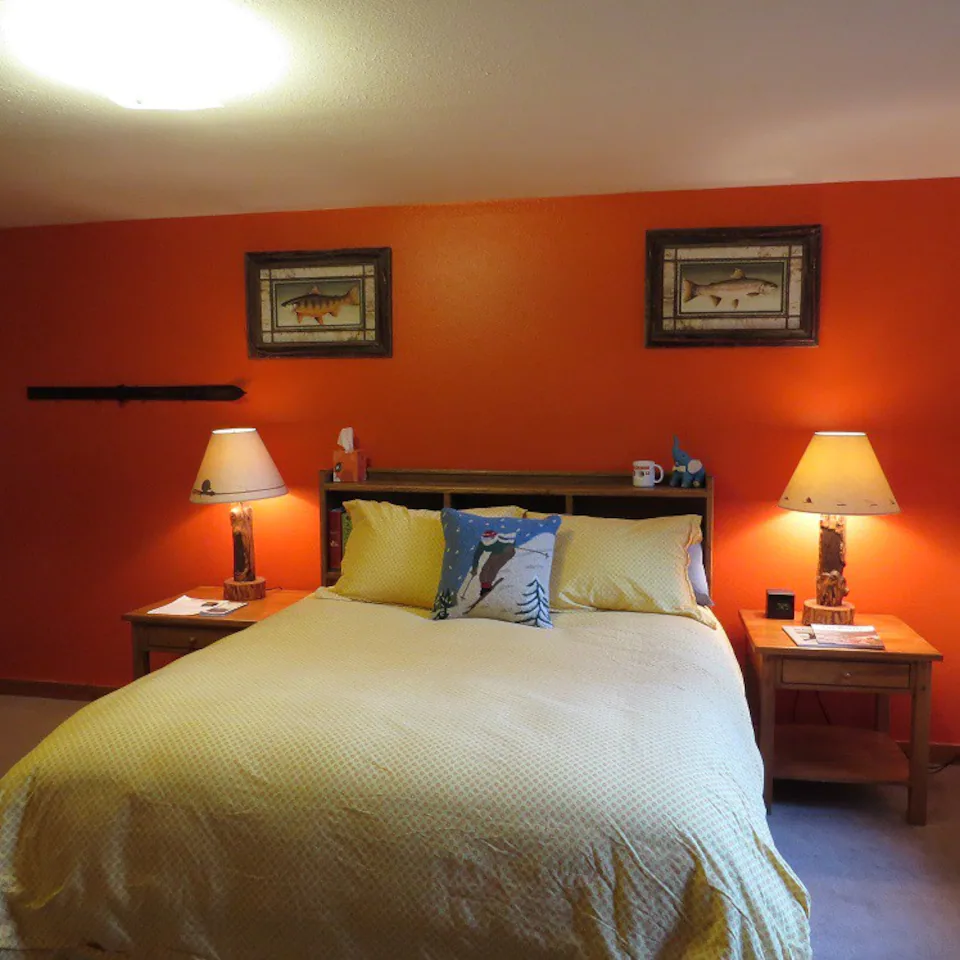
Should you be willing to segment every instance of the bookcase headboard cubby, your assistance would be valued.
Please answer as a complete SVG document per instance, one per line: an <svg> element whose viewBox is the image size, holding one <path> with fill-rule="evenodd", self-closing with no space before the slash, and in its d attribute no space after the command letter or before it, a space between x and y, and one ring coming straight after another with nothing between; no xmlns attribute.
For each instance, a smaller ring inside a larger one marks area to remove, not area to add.
<svg viewBox="0 0 960 960"><path fill-rule="evenodd" d="M361 499L385 501L413 509L439 510L445 507L457 509L503 505L517 505L536 512L636 519L687 514L699 515L702 521L704 562L708 580L712 584L713 501L714 480L708 476L705 487L684 489L663 483L651 488L635 488L628 474L547 473L441 470L370 470L364 482L335 482L331 470L320 473L321 572L323 585L332 585L339 578L338 546L335 526L330 523L331 511L340 511L348 500Z"/></svg>

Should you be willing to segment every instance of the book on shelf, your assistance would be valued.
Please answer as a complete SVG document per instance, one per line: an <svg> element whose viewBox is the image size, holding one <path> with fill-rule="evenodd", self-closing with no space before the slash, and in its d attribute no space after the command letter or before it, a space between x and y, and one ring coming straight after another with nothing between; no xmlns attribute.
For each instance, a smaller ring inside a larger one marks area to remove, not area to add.
<svg viewBox="0 0 960 960"><path fill-rule="evenodd" d="M862 626L816 624L809 626L800 626L786 625L782 628L797 646L809 648L821 648L883 650L885 647L875 627L871 625Z"/></svg>
<svg viewBox="0 0 960 960"><path fill-rule="evenodd" d="M327 519L328 563L329 569L337 569L341 566L343 541L343 520L345 513L344 508L333 508L328 511Z"/></svg>

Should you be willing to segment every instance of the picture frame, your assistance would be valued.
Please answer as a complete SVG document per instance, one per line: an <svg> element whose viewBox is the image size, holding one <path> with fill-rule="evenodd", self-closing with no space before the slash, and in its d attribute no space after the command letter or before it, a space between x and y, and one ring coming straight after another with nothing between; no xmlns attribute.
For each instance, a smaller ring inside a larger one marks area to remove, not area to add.
<svg viewBox="0 0 960 960"><path fill-rule="evenodd" d="M818 345L821 238L821 225L653 230L646 233L646 299L645 342L647 347L738 346L814 346Z"/></svg>
<svg viewBox="0 0 960 960"><path fill-rule="evenodd" d="M327 358L390 357L392 352L391 277L391 248L375 248L305 251L251 252L245 255L248 353L252 358Z"/></svg>

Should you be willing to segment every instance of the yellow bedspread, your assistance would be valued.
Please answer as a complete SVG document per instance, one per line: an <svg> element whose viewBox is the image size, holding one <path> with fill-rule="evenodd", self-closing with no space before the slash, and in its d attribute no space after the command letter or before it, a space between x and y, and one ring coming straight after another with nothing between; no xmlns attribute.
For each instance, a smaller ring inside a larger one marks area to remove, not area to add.
<svg viewBox="0 0 960 960"><path fill-rule="evenodd" d="M774 848L761 801L761 772L735 659L722 632L684 618L624 613L560 613L552 631L476 619L436 622L399 608L309 598L273 618L183 659L81 710L0 780L0 958L63 956L244 960L319 958L725 958L809 958L806 892Z"/></svg>

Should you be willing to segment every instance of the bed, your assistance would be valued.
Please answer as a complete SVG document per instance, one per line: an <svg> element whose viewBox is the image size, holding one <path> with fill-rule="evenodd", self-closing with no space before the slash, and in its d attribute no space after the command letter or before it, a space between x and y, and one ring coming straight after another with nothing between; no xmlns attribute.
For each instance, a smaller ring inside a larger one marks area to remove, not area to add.
<svg viewBox="0 0 960 960"><path fill-rule="evenodd" d="M0 781L0 957L217 958L614 958L810 958L807 894L771 842L762 801L762 774L736 660L721 629L683 617L617 612L558 612L551 631L481 619L434 622L421 610L335 599L324 589L278 615L164 668L82 709Z"/></svg>

